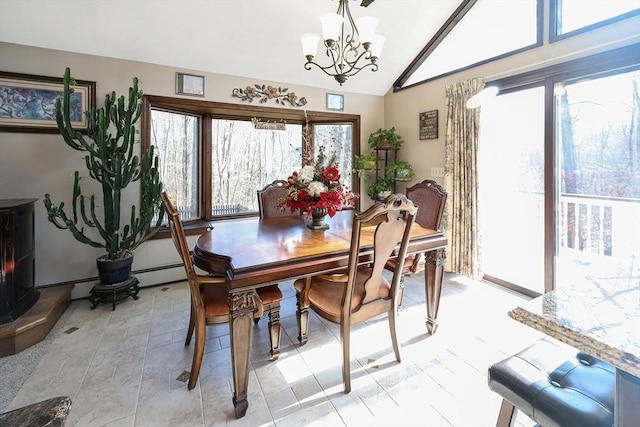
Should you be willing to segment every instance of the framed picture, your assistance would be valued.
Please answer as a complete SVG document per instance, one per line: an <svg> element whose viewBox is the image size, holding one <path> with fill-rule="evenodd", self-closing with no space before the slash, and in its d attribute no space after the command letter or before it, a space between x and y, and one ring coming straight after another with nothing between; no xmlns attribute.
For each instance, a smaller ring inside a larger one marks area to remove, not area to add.
<svg viewBox="0 0 640 427"><path fill-rule="evenodd" d="M176 72L176 94L190 95L195 96L204 96L205 92L205 80L204 76L194 75Z"/></svg>
<svg viewBox="0 0 640 427"><path fill-rule="evenodd" d="M330 110L343 111L344 109L344 96L340 94L337 94L327 93L327 109Z"/></svg>
<svg viewBox="0 0 640 427"><path fill-rule="evenodd" d="M11 132L52 133L58 133L55 110L55 101L63 97L63 78L57 78L4 72L0 72L0 131ZM76 85L72 86L74 91L71 95L71 110L72 126L76 129L81 131L87 129L88 125L84 112L95 108L96 82L76 80Z"/></svg>
<svg viewBox="0 0 640 427"><path fill-rule="evenodd" d="M433 110L431 111L423 112L419 114L419 136L421 140L432 139L438 139L438 110Z"/></svg>

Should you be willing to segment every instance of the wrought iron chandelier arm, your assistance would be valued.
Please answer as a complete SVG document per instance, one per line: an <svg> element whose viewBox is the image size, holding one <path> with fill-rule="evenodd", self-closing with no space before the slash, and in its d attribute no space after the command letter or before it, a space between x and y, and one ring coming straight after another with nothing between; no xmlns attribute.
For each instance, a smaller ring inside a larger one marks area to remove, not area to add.
<svg viewBox="0 0 640 427"><path fill-rule="evenodd" d="M367 24L367 33L365 41L361 43L358 29L352 17L348 7L348 0L340 0L337 15L342 16L342 24L338 34L334 34L323 41L326 49L326 55L332 62L324 67L314 61L314 53L306 53L307 62L303 65L306 70L311 70L312 64L329 76L333 77L341 85L350 77L356 75L365 68L369 68L373 71L378 71L377 55L370 50L372 34L372 28ZM372 18L365 18L370 24ZM377 25L377 18L373 26Z"/></svg>

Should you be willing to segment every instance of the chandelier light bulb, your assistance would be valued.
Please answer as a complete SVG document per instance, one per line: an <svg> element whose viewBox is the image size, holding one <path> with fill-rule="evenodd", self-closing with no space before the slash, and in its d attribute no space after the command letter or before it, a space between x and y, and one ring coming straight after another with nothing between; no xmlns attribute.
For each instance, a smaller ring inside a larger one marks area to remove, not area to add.
<svg viewBox="0 0 640 427"><path fill-rule="evenodd" d="M340 15L336 13L327 13L329 14L324 14L319 18L322 24L323 34L323 38L325 41L329 40L336 41L340 39L340 34L344 18Z"/></svg>
<svg viewBox="0 0 640 427"><path fill-rule="evenodd" d="M303 49L303 53L309 61L313 59L316 56L318 43L320 38L317 34L311 33L305 33L300 36L301 40Z"/></svg>
<svg viewBox="0 0 640 427"><path fill-rule="evenodd" d="M374 61L381 56L381 53L383 45L386 39L384 36L378 35L374 35L370 48L372 61Z"/></svg>
<svg viewBox="0 0 640 427"><path fill-rule="evenodd" d="M356 20L356 25L358 32L358 36L360 43L372 43L375 36L375 31L377 26L379 22L378 18L372 17L363 17Z"/></svg>

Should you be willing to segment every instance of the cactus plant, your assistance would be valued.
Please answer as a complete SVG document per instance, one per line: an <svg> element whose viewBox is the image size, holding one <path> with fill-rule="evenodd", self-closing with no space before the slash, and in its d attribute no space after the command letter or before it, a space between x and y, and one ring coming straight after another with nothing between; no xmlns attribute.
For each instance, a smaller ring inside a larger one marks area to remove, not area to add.
<svg viewBox="0 0 640 427"><path fill-rule="evenodd" d="M134 154L136 130L135 125L141 114L143 92L138 89L138 79L134 77L127 102L124 96L116 97L115 91L105 96L104 107L84 112L88 122L88 129L86 135L72 128L70 117L70 94L74 91L71 87L75 82L71 76L70 69L66 68L63 81L64 89L62 100L57 100L55 105L57 125L67 145L76 150L86 152L84 159L90 177L98 181L102 187L102 202L96 202L95 194L88 197L88 204L80 186L81 176L77 170L74 174L71 217L65 210L64 201L57 206L51 202L50 194L45 194L44 204L48 214L48 220L60 229L68 229L77 241L94 247L103 248L107 251L106 259L115 260L124 258L140 245L154 235L161 223L164 213L160 197L162 184L159 178L158 159L152 147L140 156ZM122 193L128 185L140 181L141 200L139 210L134 204L130 208L130 219L128 224L121 225L121 215L126 208L121 205ZM102 215L97 214L98 206L102 208ZM152 227L154 216L156 224Z"/></svg>

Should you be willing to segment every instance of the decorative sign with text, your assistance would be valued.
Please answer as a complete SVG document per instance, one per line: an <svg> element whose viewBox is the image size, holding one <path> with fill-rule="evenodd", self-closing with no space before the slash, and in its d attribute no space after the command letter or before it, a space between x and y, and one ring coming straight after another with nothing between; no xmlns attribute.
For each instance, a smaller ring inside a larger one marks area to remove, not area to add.
<svg viewBox="0 0 640 427"><path fill-rule="evenodd" d="M438 139L438 110L429 111L420 113L419 118L419 136L421 140L430 139Z"/></svg>

